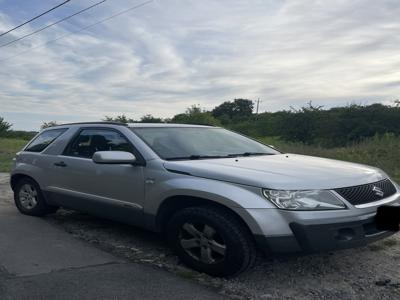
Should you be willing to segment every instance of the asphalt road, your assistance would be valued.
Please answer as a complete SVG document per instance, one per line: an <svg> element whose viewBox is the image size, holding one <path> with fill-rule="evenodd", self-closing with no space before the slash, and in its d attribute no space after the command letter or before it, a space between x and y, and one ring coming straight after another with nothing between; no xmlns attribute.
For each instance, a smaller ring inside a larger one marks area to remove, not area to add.
<svg viewBox="0 0 400 300"><path fill-rule="evenodd" d="M43 219L21 215L9 202L0 201L0 299L4 300L9 299L168 299L221 299L221 296L211 289L175 275L169 272L145 265L130 262L99 249L88 243L73 237L65 231ZM0 197L9 197L9 191L2 191Z"/></svg>

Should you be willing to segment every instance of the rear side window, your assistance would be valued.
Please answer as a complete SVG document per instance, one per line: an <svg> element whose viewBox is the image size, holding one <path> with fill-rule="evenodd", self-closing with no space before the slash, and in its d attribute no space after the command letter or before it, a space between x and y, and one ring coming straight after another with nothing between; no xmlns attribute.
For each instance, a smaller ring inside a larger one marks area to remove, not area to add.
<svg viewBox="0 0 400 300"><path fill-rule="evenodd" d="M47 130L42 133L38 136L28 145L24 151L33 152L40 152L47 148L51 143L55 140L63 133L68 129L64 128L61 128L63 129L57 129Z"/></svg>
<svg viewBox="0 0 400 300"><path fill-rule="evenodd" d="M67 148L63 155L80 157L87 158L92 158L93 154L98 151L122 151L134 153L133 147L123 135L117 131L104 129L83 129L80 133Z"/></svg>

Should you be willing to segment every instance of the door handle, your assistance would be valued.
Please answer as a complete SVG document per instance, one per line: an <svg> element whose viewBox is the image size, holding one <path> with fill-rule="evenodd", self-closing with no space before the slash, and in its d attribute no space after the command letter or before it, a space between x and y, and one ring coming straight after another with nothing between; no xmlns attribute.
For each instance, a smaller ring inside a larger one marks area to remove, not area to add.
<svg viewBox="0 0 400 300"><path fill-rule="evenodd" d="M68 165L64 163L66 162L60 161L62 162L57 162L53 164L56 166L61 167L65 167Z"/></svg>

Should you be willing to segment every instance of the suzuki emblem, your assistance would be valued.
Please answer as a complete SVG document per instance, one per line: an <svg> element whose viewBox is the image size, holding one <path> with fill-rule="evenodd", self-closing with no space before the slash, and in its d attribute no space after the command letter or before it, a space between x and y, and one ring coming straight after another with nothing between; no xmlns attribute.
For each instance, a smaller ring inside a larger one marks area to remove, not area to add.
<svg viewBox="0 0 400 300"><path fill-rule="evenodd" d="M380 197L383 197L384 195L384 193L382 189L376 186L373 186L372 190L375 194L376 195Z"/></svg>

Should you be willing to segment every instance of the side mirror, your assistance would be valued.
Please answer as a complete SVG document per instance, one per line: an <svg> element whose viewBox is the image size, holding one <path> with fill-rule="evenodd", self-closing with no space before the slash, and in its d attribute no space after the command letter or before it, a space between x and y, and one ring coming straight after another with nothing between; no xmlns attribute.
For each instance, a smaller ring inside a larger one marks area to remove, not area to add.
<svg viewBox="0 0 400 300"><path fill-rule="evenodd" d="M136 162L136 158L133 154L129 152L119 151L97 151L99 152L95 152L92 158L93 162L94 162L98 164L132 164Z"/></svg>

